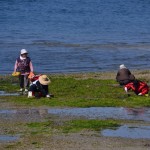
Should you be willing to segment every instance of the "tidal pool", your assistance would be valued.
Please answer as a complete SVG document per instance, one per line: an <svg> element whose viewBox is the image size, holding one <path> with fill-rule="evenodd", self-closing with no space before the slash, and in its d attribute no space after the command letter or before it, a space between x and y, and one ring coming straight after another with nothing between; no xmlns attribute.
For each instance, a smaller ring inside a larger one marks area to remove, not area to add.
<svg viewBox="0 0 150 150"><path fill-rule="evenodd" d="M9 115L14 114L18 111L14 110L11 110L8 109L4 110L0 110L0 114L11 114Z"/></svg>
<svg viewBox="0 0 150 150"><path fill-rule="evenodd" d="M0 135L0 142L10 142L15 141L19 139L19 136L15 136L7 135Z"/></svg>
<svg viewBox="0 0 150 150"><path fill-rule="evenodd" d="M150 121L150 108L127 108L119 107L121 108L113 107L92 107L88 108L56 108L58 109L54 108L48 109L48 113L51 114L53 114L61 116L70 116L81 117L85 117L89 119L118 119L129 120L133 120Z"/></svg>
<svg viewBox="0 0 150 150"><path fill-rule="evenodd" d="M8 93L4 91L0 91L0 96L18 96L20 94L16 93Z"/></svg>
<svg viewBox="0 0 150 150"><path fill-rule="evenodd" d="M6 109L0 110L1 117L5 118L14 117L18 118L19 116L23 118L24 117L28 117L35 118L42 117L48 115L56 115L62 117L66 116L77 117L84 117L88 119L112 119L131 120L139 120L147 122L150 122L150 108L136 108L110 107L91 107L89 108L46 108L40 108L22 109Z"/></svg>
<svg viewBox="0 0 150 150"><path fill-rule="evenodd" d="M103 136L112 137L117 137L128 138L135 139L139 139L143 138L144 139L150 139L150 126L134 126L124 125L114 130L112 129L108 129L101 131L101 133Z"/></svg>
<svg viewBox="0 0 150 150"><path fill-rule="evenodd" d="M130 120L139 120L148 123L150 122L150 108L133 108L113 107L92 107L90 108L42 108L18 109L0 109L0 119L3 120L20 121L24 122L33 121L38 121L38 122L48 117L49 116L55 115L61 118L65 118L70 117L74 118L83 117L87 119L101 119L101 120L105 119L109 119ZM150 124L149 126L135 125L124 125L114 130L110 129L103 130L101 134L104 136L116 137L131 138L137 139L140 138L150 138ZM19 137L13 136L3 136L3 134L0 138L0 141L7 139L14 140L18 138ZM4 141L8 141L10 140L6 140Z"/></svg>
<svg viewBox="0 0 150 150"><path fill-rule="evenodd" d="M0 119L3 120L19 121L25 122L32 121L41 121L41 119L43 119L48 115L48 111L47 109L43 109L33 108L27 109L21 108L23 109L18 108L20 109L0 109Z"/></svg>

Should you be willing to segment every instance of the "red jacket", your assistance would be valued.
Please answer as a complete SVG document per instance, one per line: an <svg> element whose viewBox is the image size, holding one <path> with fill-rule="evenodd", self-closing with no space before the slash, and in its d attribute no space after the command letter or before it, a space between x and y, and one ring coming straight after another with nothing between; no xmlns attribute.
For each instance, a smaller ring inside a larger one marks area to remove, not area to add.
<svg viewBox="0 0 150 150"><path fill-rule="evenodd" d="M33 82L37 80L38 80L41 75L40 73L39 75L35 75L31 78L30 79L31 82Z"/></svg>
<svg viewBox="0 0 150 150"><path fill-rule="evenodd" d="M127 89L128 90L132 89L137 95L140 93L143 95L148 94L149 90L149 88L147 84L141 81L137 81L137 82L136 86L134 82L131 82L125 85L125 86Z"/></svg>

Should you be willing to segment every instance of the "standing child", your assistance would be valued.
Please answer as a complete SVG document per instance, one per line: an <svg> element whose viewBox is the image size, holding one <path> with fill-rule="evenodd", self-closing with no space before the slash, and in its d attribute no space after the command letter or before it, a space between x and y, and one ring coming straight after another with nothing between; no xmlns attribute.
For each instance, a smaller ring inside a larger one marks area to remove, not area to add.
<svg viewBox="0 0 150 150"><path fill-rule="evenodd" d="M20 86L20 92L23 92L24 89L26 93L28 90L29 85L29 81L28 77L31 71L32 73L33 71L33 67L30 57L28 57L28 53L26 49L22 49L20 52L20 55L17 59L15 63L14 70L14 72L20 72L19 78Z"/></svg>

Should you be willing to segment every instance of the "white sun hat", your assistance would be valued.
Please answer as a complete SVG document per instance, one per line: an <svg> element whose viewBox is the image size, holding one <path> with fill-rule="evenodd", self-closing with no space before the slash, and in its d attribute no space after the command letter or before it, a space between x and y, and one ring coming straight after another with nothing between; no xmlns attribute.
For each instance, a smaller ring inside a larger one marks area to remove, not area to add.
<svg viewBox="0 0 150 150"><path fill-rule="evenodd" d="M27 50L25 49L21 49L20 53L22 54L20 55L24 54L28 54Z"/></svg>
<svg viewBox="0 0 150 150"><path fill-rule="evenodd" d="M123 64L121 64L120 67L120 69L126 68L127 67Z"/></svg>

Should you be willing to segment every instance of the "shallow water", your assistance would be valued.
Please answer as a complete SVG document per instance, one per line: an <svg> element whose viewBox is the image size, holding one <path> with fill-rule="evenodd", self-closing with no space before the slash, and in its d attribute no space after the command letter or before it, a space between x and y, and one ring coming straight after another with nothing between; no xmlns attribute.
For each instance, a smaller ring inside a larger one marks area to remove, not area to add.
<svg viewBox="0 0 150 150"><path fill-rule="evenodd" d="M47 112L49 111L46 109L37 109L31 108L33 109L0 109L0 119L5 120L17 121L28 122L33 121L38 122L36 121L41 121L41 119L45 118L48 114Z"/></svg>
<svg viewBox="0 0 150 150"><path fill-rule="evenodd" d="M52 108L53 109L48 109L48 113L62 116L70 116L85 117L91 119L118 119L135 120L150 121L150 108L126 108L120 107L122 108L112 107L92 107L90 108L63 108L58 109Z"/></svg>
<svg viewBox="0 0 150 150"><path fill-rule="evenodd" d="M18 93L8 93L4 91L0 91L0 96L18 96L20 94Z"/></svg>
<svg viewBox="0 0 150 150"><path fill-rule="evenodd" d="M0 142L10 142L15 141L19 139L19 136L15 136L7 135L0 135Z"/></svg>
<svg viewBox="0 0 150 150"><path fill-rule="evenodd" d="M1 117L8 119L17 118L26 119L24 118L38 119L45 116L50 115L57 115L61 117L67 116L78 117L84 117L88 119L115 119L134 120L139 120L147 122L150 122L150 108L126 108L120 107L122 108L110 107L93 107L89 108L58 108L40 109L34 109L36 108L28 109L5 109L7 110L1 109L0 111Z"/></svg>
<svg viewBox="0 0 150 150"><path fill-rule="evenodd" d="M138 126L124 125L116 129L112 130L113 129L108 129L101 131L101 133L103 136L114 137L130 138L135 139L139 139L143 138L146 139L150 139L150 126Z"/></svg>
<svg viewBox="0 0 150 150"><path fill-rule="evenodd" d="M18 111L14 110L0 110L0 114L9 114L7 115L11 114L9 115L14 114Z"/></svg>
<svg viewBox="0 0 150 150"><path fill-rule="evenodd" d="M136 69L150 69L150 62L150 55L149 51L150 47L150 1L146 0L145 1L137 0L96 0L64 0L66 1L58 0L33 0L19 1L15 0L11 1L5 0L0 0L0 59L2 63L0 72L3 74L12 72L16 58L17 58L21 49L25 48L28 50L33 62L35 71L41 73L45 72L48 73L55 72L59 73L70 72L88 72L113 70L117 70L120 64L125 63L128 67Z"/></svg>
<svg viewBox="0 0 150 150"><path fill-rule="evenodd" d="M139 120L149 124L150 120L150 108L126 108L120 107L122 108L110 107L92 107L90 108L41 108L21 109L1 109L0 112L0 117L1 121L5 120L6 121L12 121L33 122L38 122L42 120L43 119L44 120L49 116L58 116L61 118L67 118L71 117L70 119L83 117L87 119L109 119L134 120ZM150 139L150 126L134 125L124 125L120 127L113 130L111 129L107 129L102 131L101 133L103 136L118 137L129 138L136 139L143 138ZM3 135L0 137L0 141L10 141L17 140L18 136L4 136L4 138Z"/></svg>

